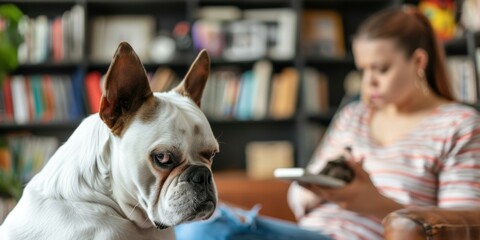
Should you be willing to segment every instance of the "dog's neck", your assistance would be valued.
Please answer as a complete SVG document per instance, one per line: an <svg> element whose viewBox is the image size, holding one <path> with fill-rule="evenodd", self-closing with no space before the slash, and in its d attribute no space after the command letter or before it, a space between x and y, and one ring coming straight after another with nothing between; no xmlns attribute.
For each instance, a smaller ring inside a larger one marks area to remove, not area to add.
<svg viewBox="0 0 480 240"><path fill-rule="evenodd" d="M84 120L68 140L55 154L49 161L51 162L46 166L47 170L42 172L32 179L32 184L28 186L33 188L46 198L63 199L73 202L90 202L94 199L100 204L111 208L109 211L123 218L126 218L134 222L139 228L150 228L154 225L148 220L146 215L142 208L138 206L138 201L135 197L136 193L127 190L121 182L113 183L111 165L112 155L114 155L112 145L119 139L112 134L110 130L101 120L97 115L92 115Z"/></svg>

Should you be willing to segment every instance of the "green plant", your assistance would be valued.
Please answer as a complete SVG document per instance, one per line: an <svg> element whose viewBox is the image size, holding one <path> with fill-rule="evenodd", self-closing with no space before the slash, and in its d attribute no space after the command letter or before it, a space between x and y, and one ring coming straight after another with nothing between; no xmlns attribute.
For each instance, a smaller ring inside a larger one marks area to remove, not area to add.
<svg viewBox="0 0 480 240"><path fill-rule="evenodd" d="M18 29L18 24L23 15L22 11L16 6L12 4L2 4L0 7L0 82L1 84L6 74L15 69L18 65L18 58L17 54L19 45L22 43L23 39Z"/></svg>
<svg viewBox="0 0 480 240"><path fill-rule="evenodd" d="M8 198L12 198L19 199L22 193L22 186L19 180L14 176L10 173L2 171L0 171L0 199L1 197Z"/></svg>

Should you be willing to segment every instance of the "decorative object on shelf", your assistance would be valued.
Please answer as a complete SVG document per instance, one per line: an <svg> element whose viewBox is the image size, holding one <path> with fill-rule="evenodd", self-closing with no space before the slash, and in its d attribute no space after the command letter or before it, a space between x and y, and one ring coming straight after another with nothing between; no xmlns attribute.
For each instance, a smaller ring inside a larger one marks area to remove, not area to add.
<svg viewBox="0 0 480 240"><path fill-rule="evenodd" d="M175 40L170 37L166 35L159 35L152 40L151 45L149 52L150 59L155 63L167 63L171 61L174 57L176 50L176 44Z"/></svg>
<svg viewBox="0 0 480 240"><path fill-rule="evenodd" d="M461 18L460 20L464 27L469 30L472 31L480 31L480 0L464 0L462 5L461 14Z"/></svg>
<svg viewBox="0 0 480 240"><path fill-rule="evenodd" d="M191 28L190 24L186 21L181 21L176 24L173 31L173 37L175 41L176 44L176 48L178 52L188 52L192 50L193 42L192 44L191 32Z"/></svg>
<svg viewBox="0 0 480 240"><path fill-rule="evenodd" d="M255 141L247 144L246 149L246 155L247 159L246 164L248 177L252 179L273 179L273 173L276 168L288 168L294 166L293 144L287 141Z"/></svg>
<svg viewBox="0 0 480 240"><path fill-rule="evenodd" d="M272 59L277 60L286 60L293 59L295 55L296 34L297 22L297 14L292 9L282 8L277 9L252 9L243 11L245 19L259 21L266 26L267 46L267 56Z"/></svg>
<svg viewBox="0 0 480 240"><path fill-rule="evenodd" d="M11 4L0 4L0 86L7 73L15 69L18 65L18 53L17 49L23 40L18 30L18 24L23 15L22 11L15 5Z"/></svg>
<svg viewBox="0 0 480 240"><path fill-rule="evenodd" d="M226 24L225 28L225 47L223 50L223 58L229 61L249 61L259 59L266 56L267 52L267 26L257 21L245 20L240 20Z"/></svg>
<svg viewBox="0 0 480 240"><path fill-rule="evenodd" d="M418 6L421 12L425 14L430 21L434 30L439 38L444 41L449 40L455 37L456 32L455 11L455 4L453 0L421 0Z"/></svg>
<svg viewBox="0 0 480 240"><path fill-rule="evenodd" d="M333 10L306 10L303 15L303 25L301 30L304 41L303 48L304 52L312 56L335 57L345 57L345 44L344 40L342 19L339 13Z"/></svg>
<svg viewBox="0 0 480 240"><path fill-rule="evenodd" d="M114 52L118 44L123 41L129 42L135 50L142 61L148 62L151 43L155 33L156 21L154 17L150 15L115 15L113 16L104 16L94 18L91 22L91 47L90 56L92 60L102 62L109 62L111 59L111 53Z"/></svg>

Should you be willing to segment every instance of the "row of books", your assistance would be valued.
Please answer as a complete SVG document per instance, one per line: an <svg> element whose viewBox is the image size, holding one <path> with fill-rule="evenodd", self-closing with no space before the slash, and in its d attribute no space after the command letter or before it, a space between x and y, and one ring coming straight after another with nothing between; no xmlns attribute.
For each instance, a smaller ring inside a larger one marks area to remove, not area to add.
<svg viewBox="0 0 480 240"><path fill-rule="evenodd" d="M84 100L83 95L83 74L79 71L70 76L68 75L15 75L7 77L3 82L2 88L0 92L0 123L9 123L24 124L34 122L54 122L78 120L85 116Z"/></svg>
<svg viewBox="0 0 480 240"><path fill-rule="evenodd" d="M88 112L91 113L95 113L99 112L100 108L101 97L104 91L103 87L105 75L97 71L92 71L87 74L85 78L85 95L87 104ZM147 75L152 91L157 92L164 92L170 90L179 84L181 80L177 75L171 68L165 67L160 67L153 73L149 72Z"/></svg>
<svg viewBox="0 0 480 240"><path fill-rule="evenodd" d="M40 63L48 61L60 62L63 61L80 61L83 57L85 26L84 28L85 16L85 11L83 6L79 5L75 5L70 10L65 12L60 16L50 18L45 15L40 15L34 18L28 16L24 16L19 24L19 32L24 36L24 42L19 46L18 53L19 63Z"/></svg>
<svg viewBox="0 0 480 240"><path fill-rule="evenodd" d="M207 84L204 93L202 101L202 109L209 118L222 119L256 120L270 117L275 119L279 119L292 117L296 110L299 81L298 71L292 67L286 67L281 72L273 73L271 62L263 60L255 63L253 69L242 72L237 71L234 69L220 69L213 71Z"/></svg>
<svg viewBox="0 0 480 240"><path fill-rule="evenodd" d="M39 172L50 158L55 152L59 146L59 142L57 138L44 136L34 136L28 134L4 136L0 140L0 169L2 176L11 176L18 180L22 184L27 183L35 174Z"/></svg>
<svg viewBox="0 0 480 240"><path fill-rule="evenodd" d="M221 69L213 71L204 91L202 102L202 109L210 118L225 119L255 120L267 118L282 119L292 117L296 110L299 91L299 72L294 68L288 67L277 73L274 73L272 63L266 60L255 62L253 69L242 73L234 69ZM20 124L44 122L54 122L78 120L91 113L97 113L100 109L100 105L104 75L97 71L89 72L84 78L82 72L78 71L71 76L65 75L13 75L4 80L0 98L0 123L13 123ZM328 110L328 81L325 75L312 68L307 68L304 75L305 79L303 95L307 111L311 113L316 113ZM177 85L181 80L171 68L165 67L160 67L153 73L148 73L151 89L156 92L168 91Z"/></svg>

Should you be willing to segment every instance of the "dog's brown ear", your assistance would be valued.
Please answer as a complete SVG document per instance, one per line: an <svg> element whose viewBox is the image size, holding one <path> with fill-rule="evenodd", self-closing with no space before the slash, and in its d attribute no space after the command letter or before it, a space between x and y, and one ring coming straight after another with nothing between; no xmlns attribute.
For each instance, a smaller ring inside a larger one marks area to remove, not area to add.
<svg viewBox="0 0 480 240"><path fill-rule="evenodd" d="M100 112L100 117L112 131L115 134L119 135L126 126L129 121L134 114L147 99L153 96L144 67L134 50L127 42L121 42L117 49L107 72L104 85L105 92L101 99Z"/></svg>
<svg viewBox="0 0 480 240"><path fill-rule="evenodd" d="M208 54L206 50L202 50L192 64L188 72L183 80L175 89L179 94L190 98L200 107L201 100L204 89L209 75L210 69L210 59Z"/></svg>

